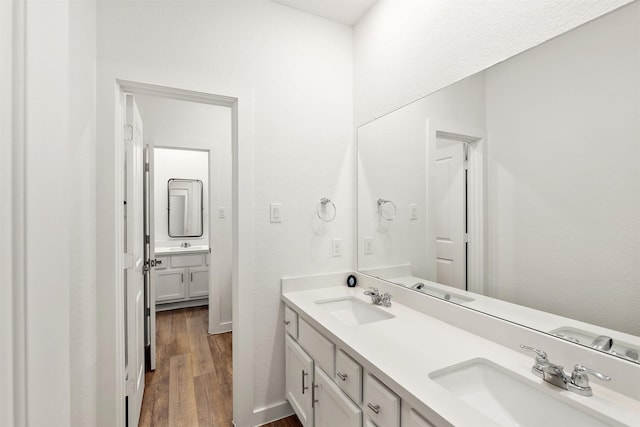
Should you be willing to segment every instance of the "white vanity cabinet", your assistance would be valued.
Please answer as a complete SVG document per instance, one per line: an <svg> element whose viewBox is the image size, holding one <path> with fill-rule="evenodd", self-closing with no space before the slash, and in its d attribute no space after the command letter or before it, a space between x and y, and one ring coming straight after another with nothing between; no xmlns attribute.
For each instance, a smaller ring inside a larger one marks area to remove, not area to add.
<svg viewBox="0 0 640 427"><path fill-rule="evenodd" d="M404 401L396 393L374 376L374 373L364 370L362 361L355 360L344 348L337 348L334 342L319 332L290 307L285 306L286 390L286 397L304 427L431 427L435 426Z"/></svg>
<svg viewBox="0 0 640 427"><path fill-rule="evenodd" d="M315 427L360 427L362 423L362 412L360 408L350 400L322 369L316 367L314 381L314 413Z"/></svg>
<svg viewBox="0 0 640 427"><path fill-rule="evenodd" d="M412 408L408 405L403 402L401 412L401 427L436 427L419 414L416 410Z"/></svg>
<svg viewBox="0 0 640 427"><path fill-rule="evenodd" d="M159 256L156 259L156 264L154 268L156 273L155 288L155 301L157 305L171 303L190 302L195 300L207 298L209 293L209 276L208 257L206 253L192 253L188 254L175 254Z"/></svg>
<svg viewBox="0 0 640 427"><path fill-rule="evenodd" d="M372 421L376 427L400 427L400 398L385 385L372 375L367 373L364 383L364 397L363 404L367 420Z"/></svg>
<svg viewBox="0 0 640 427"><path fill-rule="evenodd" d="M286 396L289 402L296 413L300 421L304 427L313 427L313 406L312 389L313 361L309 355L287 334L285 344L286 384Z"/></svg>
<svg viewBox="0 0 640 427"><path fill-rule="evenodd" d="M295 340L291 334L287 333L285 339L286 397L304 427L362 427L362 411L333 380L327 370L334 372L335 345L325 338L305 321L298 318L295 312L287 308L290 312L285 311L285 317L290 323L285 323L288 332L293 332L288 327L293 324L295 318L298 324L298 333L299 341Z"/></svg>

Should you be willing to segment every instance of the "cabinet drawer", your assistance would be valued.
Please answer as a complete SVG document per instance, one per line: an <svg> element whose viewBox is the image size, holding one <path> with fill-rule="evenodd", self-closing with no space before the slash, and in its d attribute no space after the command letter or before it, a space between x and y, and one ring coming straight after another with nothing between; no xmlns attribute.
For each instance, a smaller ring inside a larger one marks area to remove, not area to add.
<svg viewBox="0 0 640 427"><path fill-rule="evenodd" d="M286 332L294 338L297 339L298 337L298 317L297 313L287 306L285 306L284 320L285 328Z"/></svg>
<svg viewBox="0 0 640 427"><path fill-rule="evenodd" d="M358 403L362 403L362 367L342 350L338 350L336 354L336 372L335 381L345 392L353 400Z"/></svg>
<svg viewBox="0 0 640 427"><path fill-rule="evenodd" d="M302 319L298 319L298 342L310 355L315 362L331 376L334 376L334 367L335 347L333 343L328 340Z"/></svg>
<svg viewBox="0 0 640 427"><path fill-rule="evenodd" d="M363 406L368 419L372 420L375 425L390 427L399 427L400 415L400 398L372 375L368 374L364 382L364 399Z"/></svg>
<svg viewBox="0 0 640 427"><path fill-rule="evenodd" d="M171 256L171 267L174 268L186 267L195 266L202 266L204 263L204 256L201 254L193 254L191 255L175 255Z"/></svg>

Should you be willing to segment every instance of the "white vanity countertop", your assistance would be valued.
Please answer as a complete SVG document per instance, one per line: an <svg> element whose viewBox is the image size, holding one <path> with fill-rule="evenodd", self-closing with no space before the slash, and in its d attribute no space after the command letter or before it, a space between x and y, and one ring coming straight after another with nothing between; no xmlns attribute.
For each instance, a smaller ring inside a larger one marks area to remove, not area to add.
<svg viewBox="0 0 640 427"><path fill-rule="evenodd" d="M455 426L497 426L495 422L465 403L429 378L429 373L475 358L484 358L513 372L534 383L539 383L577 403L588 407L624 424L640 427L640 402L598 384L597 379L591 382L594 395L587 397L549 385L531 373L534 358L500 345L393 301L390 308L379 307L393 314L394 318L357 326L349 326L341 322L314 301L319 300L352 296L369 303L371 299L363 294L364 288L339 286L283 293L282 298L285 303L297 311L306 321L335 342L349 354L365 362L365 368L372 372L404 398L408 395L424 404L426 409L430 409ZM513 342L514 349L521 343Z"/></svg>
<svg viewBox="0 0 640 427"><path fill-rule="evenodd" d="M155 250L155 256L180 255L186 254L205 253L211 252L209 246L201 245L203 246L194 246L187 247L157 247Z"/></svg>

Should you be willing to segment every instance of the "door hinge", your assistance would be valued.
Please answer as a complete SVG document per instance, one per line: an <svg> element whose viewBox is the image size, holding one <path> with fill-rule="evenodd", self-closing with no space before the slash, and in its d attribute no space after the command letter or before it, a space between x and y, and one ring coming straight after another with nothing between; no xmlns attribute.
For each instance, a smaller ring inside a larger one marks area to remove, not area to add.
<svg viewBox="0 0 640 427"><path fill-rule="evenodd" d="M135 379L127 379L126 378L125 383L126 396L131 396L135 393L136 383Z"/></svg>
<svg viewBox="0 0 640 427"><path fill-rule="evenodd" d="M465 170L468 170L469 168L469 162L468 160L464 160L463 162L463 166Z"/></svg>
<svg viewBox="0 0 640 427"><path fill-rule="evenodd" d="M146 244L150 244L150 235L146 235L145 238L145 242Z"/></svg>
<svg viewBox="0 0 640 427"><path fill-rule="evenodd" d="M464 238L465 243L470 243L471 241L471 235L468 233L465 234L465 240Z"/></svg>
<svg viewBox="0 0 640 427"><path fill-rule="evenodd" d="M147 307L146 310L146 317L149 317L151 314L151 309Z"/></svg>
<svg viewBox="0 0 640 427"><path fill-rule="evenodd" d="M133 126L129 124L125 124L124 127L124 137L126 141L132 141L133 139Z"/></svg>
<svg viewBox="0 0 640 427"><path fill-rule="evenodd" d="M149 172L150 170L150 164L148 163L144 163L144 170L145 172Z"/></svg>
<svg viewBox="0 0 640 427"><path fill-rule="evenodd" d="M124 253L123 256L123 265L125 269L130 269L134 268L135 264L135 259L134 254L128 253Z"/></svg>

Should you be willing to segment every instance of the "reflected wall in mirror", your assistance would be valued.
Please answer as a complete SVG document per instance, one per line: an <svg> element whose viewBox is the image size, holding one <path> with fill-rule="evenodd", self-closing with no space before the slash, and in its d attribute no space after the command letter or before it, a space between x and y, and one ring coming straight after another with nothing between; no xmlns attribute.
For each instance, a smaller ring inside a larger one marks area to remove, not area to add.
<svg viewBox="0 0 640 427"><path fill-rule="evenodd" d="M640 3L635 2L358 128L358 270L437 297L640 363L640 321L636 310L640 305L640 68ZM380 208L379 199L394 204L395 218Z"/></svg>
<svg viewBox="0 0 640 427"><path fill-rule="evenodd" d="M187 179L174 179L168 180L168 233L170 237L200 237L203 233L203 184L201 180Z"/></svg>

